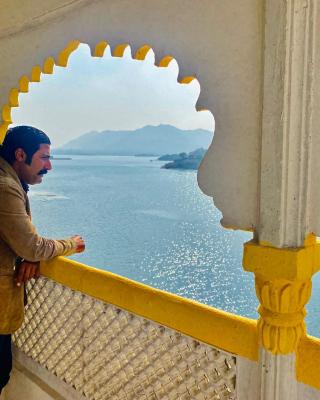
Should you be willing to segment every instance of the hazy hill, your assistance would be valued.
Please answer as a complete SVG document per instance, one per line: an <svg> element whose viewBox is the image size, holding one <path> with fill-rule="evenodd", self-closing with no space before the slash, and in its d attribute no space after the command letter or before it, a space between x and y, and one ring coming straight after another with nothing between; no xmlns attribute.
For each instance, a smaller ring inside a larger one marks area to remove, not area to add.
<svg viewBox="0 0 320 400"><path fill-rule="evenodd" d="M157 126L148 126L132 131L107 131L99 132L93 131L80 136L52 152L56 154L111 155L122 155L153 154L158 155L170 152L172 153L189 152L199 147L208 148L213 136L211 132L202 129L186 131L169 125L161 125Z"/></svg>

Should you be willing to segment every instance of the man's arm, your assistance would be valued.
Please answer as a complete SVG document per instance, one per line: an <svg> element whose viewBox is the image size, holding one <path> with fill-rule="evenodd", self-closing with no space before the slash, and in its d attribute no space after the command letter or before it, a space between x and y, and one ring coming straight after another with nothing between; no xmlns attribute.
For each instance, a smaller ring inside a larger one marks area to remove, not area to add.
<svg viewBox="0 0 320 400"><path fill-rule="evenodd" d="M18 272L16 277L15 280L17 286L21 286L21 283L26 282L31 279L35 279L39 278L40 274L40 263L39 261L35 262L27 261L28 260L21 259L21 261L18 267ZM77 243L76 253L84 252L85 248L85 244L83 240L80 236L74 236L73 239L75 239Z"/></svg>
<svg viewBox="0 0 320 400"><path fill-rule="evenodd" d="M49 239L39 236L26 211L24 198L17 188L4 185L0 185L0 236L17 255L29 261L33 262L50 259L56 256L63 255L69 255L84 250L84 242L78 235L67 239L57 240Z"/></svg>

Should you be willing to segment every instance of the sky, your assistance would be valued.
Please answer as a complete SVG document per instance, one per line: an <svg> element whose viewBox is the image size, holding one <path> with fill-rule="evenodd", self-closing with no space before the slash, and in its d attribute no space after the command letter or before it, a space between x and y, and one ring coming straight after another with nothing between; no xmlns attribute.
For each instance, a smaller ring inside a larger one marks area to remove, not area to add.
<svg viewBox="0 0 320 400"><path fill-rule="evenodd" d="M53 149L83 134L92 131L117 130L133 130L148 125L170 124L181 129L205 129L214 131L214 120L212 114L208 111L196 112L195 105L200 92L200 84L195 80L185 86L177 82L178 66L175 61L171 62L168 68L159 68L154 65L154 55L151 50L144 61L133 60L130 51L126 51L123 58L111 57L110 52L107 48L103 58L91 57L88 45L81 44L77 50L70 56L67 67L55 67L54 73L50 75L41 75L41 83L30 83L29 92L20 94L19 99L20 106L12 109L13 126L22 124L35 126L47 133L51 139Z"/></svg>

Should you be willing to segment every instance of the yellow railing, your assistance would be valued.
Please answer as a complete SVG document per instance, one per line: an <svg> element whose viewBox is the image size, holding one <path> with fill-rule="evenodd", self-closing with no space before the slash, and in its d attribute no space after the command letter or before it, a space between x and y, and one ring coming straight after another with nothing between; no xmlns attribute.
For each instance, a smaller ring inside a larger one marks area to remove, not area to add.
<svg viewBox="0 0 320 400"><path fill-rule="evenodd" d="M15 337L16 344L25 354L79 390L90 394L94 393L97 382L109 382L104 388L111 395L119 390L118 377L110 378L110 373L121 365L119 376L126 370L125 382L128 386L127 392L135 398L134 391L141 383L150 389L150 381L155 377L161 381L161 390L170 391L173 380L177 378L177 388L181 379L187 382L184 390L203 390L203 394L217 389L215 379L219 379L219 391L225 394L220 398L231 399L236 386L237 355L254 362L258 360L259 347L257 331L257 321L231 314L128 279L115 274L87 266L66 258L59 257L48 262L41 263L41 273L45 279L29 287L29 305L27 309L25 324ZM298 347L296 361L297 380L319 389L320 363L320 340L307 336L302 338ZM109 365L111 369L107 376L112 381L95 378L102 365ZM147 378L143 374L144 368L150 372ZM199 374L196 381L189 380L195 374ZM101 393L101 399L106 395Z"/></svg>
<svg viewBox="0 0 320 400"><path fill-rule="evenodd" d="M256 321L219 310L205 305L131 280L112 273L96 269L62 257L41 264L41 273L45 276L68 287L86 294L168 327L198 340L234 354L253 360L258 360L258 345Z"/></svg>
<svg viewBox="0 0 320 400"><path fill-rule="evenodd" d="M163 398L193 400L202 398L226 400L233 400L237 392L238 357L220 348L230 345L234 349L245 353L249 347L232 344L225 329L231 329L230 335L235 343L237 332L243 335L244 325L249 327L249 334L252 329L251 322L236 324L234 318L205 306L148 287L110 273L97 270L66 259L61 258L41 265L43 275L39 280L27 282L28 302L23 325L14 336L16 360L22 365L29 365L30 371L37 371L38 378L46 382L56 377L59 381L53 387L63 389L62 384L66 384L69 390L74 391L88 399L103 400L116 398L130 400ZM219 331L212 334L212 325L216 326Z"/></svg>

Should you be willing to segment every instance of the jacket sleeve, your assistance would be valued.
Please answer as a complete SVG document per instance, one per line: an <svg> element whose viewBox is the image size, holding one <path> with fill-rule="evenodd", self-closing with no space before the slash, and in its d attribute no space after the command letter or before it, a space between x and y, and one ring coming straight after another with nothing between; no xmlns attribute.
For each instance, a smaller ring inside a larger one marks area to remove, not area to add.
<svg viewBox="0 0 320 400"><path fill-rule="evenodd" d="M25 200L22 193L16 188L12 186L0 185L0 237L17 255L29 261L36 261L47 260L60 255L70 255L75 253L77 245L73 239L55 240L49 239L39 236L25 208Z"/></svg>

